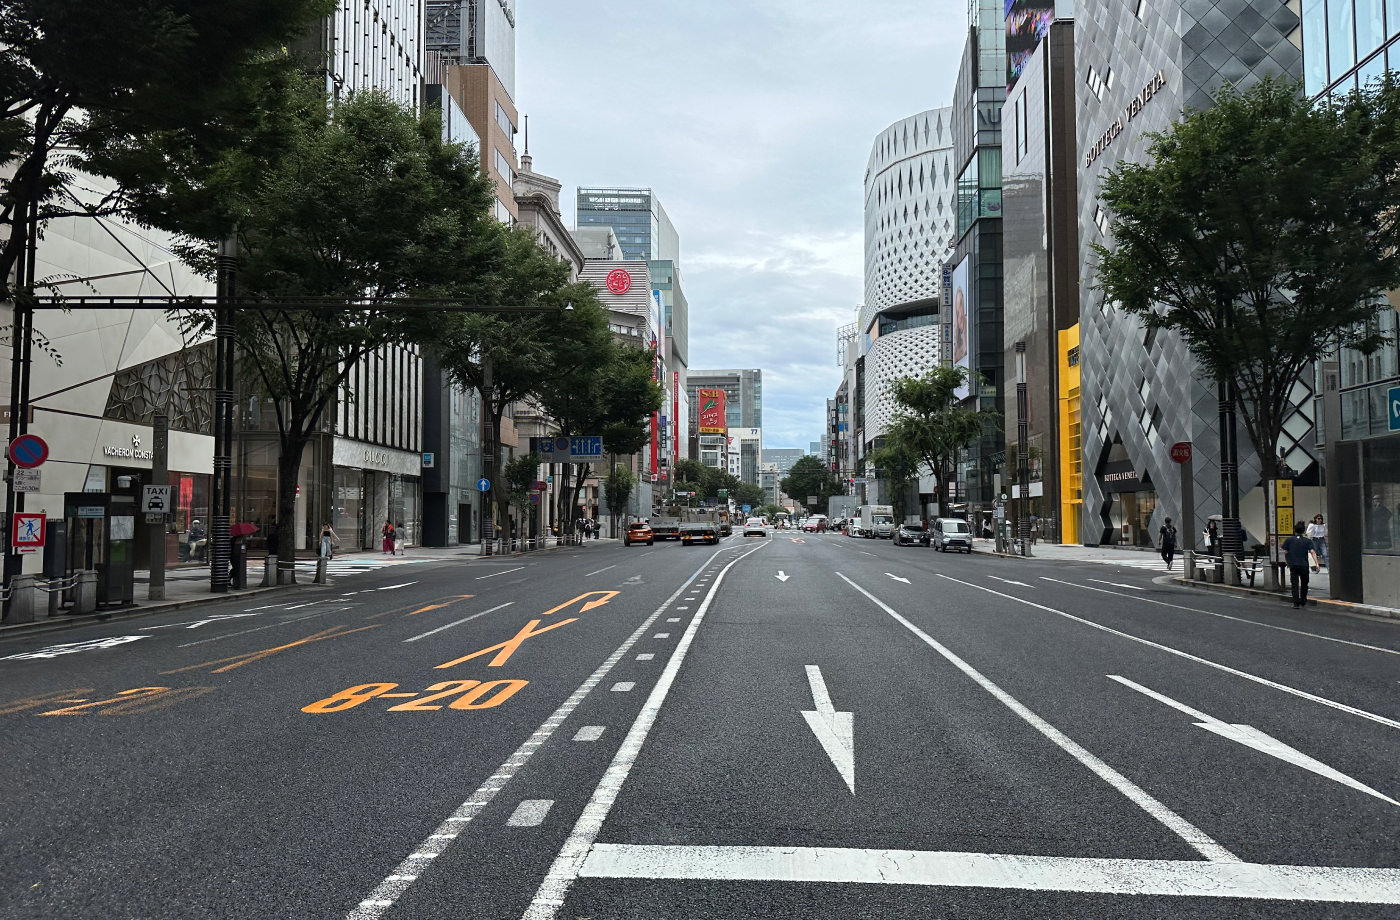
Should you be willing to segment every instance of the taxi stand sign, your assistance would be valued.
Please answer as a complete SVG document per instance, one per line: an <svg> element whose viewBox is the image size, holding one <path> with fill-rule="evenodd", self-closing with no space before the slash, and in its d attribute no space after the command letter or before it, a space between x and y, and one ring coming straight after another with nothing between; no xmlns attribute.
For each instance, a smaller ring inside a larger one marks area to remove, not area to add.
<svg viewBox="0 0 1400 920"><path fill-rule="evenodd" d="M11 544L19 553L36 553L45 546L45 526L46 514L40 513L16 512L13 517Z"/></svg>

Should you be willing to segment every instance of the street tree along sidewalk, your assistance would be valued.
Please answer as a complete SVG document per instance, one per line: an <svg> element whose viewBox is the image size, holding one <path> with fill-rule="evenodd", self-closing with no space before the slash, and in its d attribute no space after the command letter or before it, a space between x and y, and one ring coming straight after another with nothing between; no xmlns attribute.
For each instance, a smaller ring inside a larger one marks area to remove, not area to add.
<svg viewBox="0 0 1400 920"><path fill-rule="evenodd" d="M957 391L974 382L968 369L957 366L938 366L919 377L901 377L890 382L888 391L897 408L885 434L885 446L919 458L936 476L940 513L948 514L950 500L948 485L952 479L960 452L982 437L1001 418L999 413L964 404Z"/></svg>
<svg viewBox="0 0 1400 920"><path fill-rule="evenodd" d="M358 362L371 353L408 340L416 331L395 302L407 297L457 297L475 294L499 257L501 230L490 214L495 186L480 171L475 150L444 142L435 111L418 118L382 93L362 92L329 106L319 77L295 74L263 84L255 129L224 149L189 151L178 137L165 140L186 159L180 185L166 198L151 193L151 220L191 237L177 251L206 277L215 277L217 256L213 242L222 231L235 233L238 298L277 304L304 298L320 298L357 305L346 309L241 309L233 311L233 331L239 363L275 407L280 443L277 520L290 533L302 454ZM180 318L188 335L207 336L213 328L212 310L181 312ZM286 580L295 577L291 552L278 562ZM196 210L153 204L158 199L181 201Z"/></svg>
<svg viewBox="0 0 1400 920"><path fill-rule="evenodd" d="M830 496L843 493L844 489L836 477L819 458L804 456L795 461L788 473L780 482L780 490L811 513L825 513L827 500ZM816 497L817 501L815 505L807 503L810 497Z"/></svg>
<svg viewBox="0 0 1400 920"><path fill-rule="evenodd" d="M867 472L872 472L890 481L893 487L893 508L896 520L902 520L910 513L906 505L906 498L911 482L916 484L923 462L922 457L911 450L903 441L891 439L887 437L881 446L870 452L865 459ZM916 505L914 511L920 511Z"/></svg>
<svg viewBox="0 0 1400 920"><path fill-rule="evenodd" d="M1211 109L1193 112L1151 140L1149 164L1122 163L1103 177L1100 198L1111 220L1107 243L1095 243L1097 283L1108 303L1139 317L1147 328L1179 332L1202 368L1236 400L1267 480L1278 475L1277 446L1295 382L1310 364L1346 346L1369 353L1385 343L1374 322L1381 294L1400 285L1400 87L1390 76L1338 101L1309 103L1296 82L1271 78L1245 90L1224 89Z"/></svg>

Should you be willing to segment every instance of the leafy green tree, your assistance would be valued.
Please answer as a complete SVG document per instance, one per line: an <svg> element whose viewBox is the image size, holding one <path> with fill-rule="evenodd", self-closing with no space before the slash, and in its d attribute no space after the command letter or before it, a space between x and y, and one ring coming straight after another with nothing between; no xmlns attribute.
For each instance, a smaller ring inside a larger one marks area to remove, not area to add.
<svg viewBox="0 0 1400 920"><path fill-rule="evenodd" d="M627 505L637 480L633 473L627 466L615 463L604 482L604 495L609 508L612 524L611 533L616 534L618 530L618 518Z"/></svg>
<svg viewBox="0 0 1400 920"><path fill-rule="evenodd" d="M893 504L896 520L903 520L911 511L906 505L911 483L916 485L923 459L911 450L901 441L886 439L882 445L869 453L866 458L867 468L891 482L894 499Z"/></svg>
<svg viewBox="0 0 1400 920"><path fill-rule="evenodd" d="M1271 78L1245 90L1225 89L1210 109L1193 112L1151 140L1149 164L1122 163L1103 178L1100 197L1109 215L1111 245L1095 244L1097 284L1109 303L1141 319L1145 327L1179 332L1202 369L1235 398L1267 479L1278 475L1277 445L1296 380L1310 364L1344 346L1368 352L1384 343L1374 321L1381 294L1400 285L1400 85L1392 75L1338 102L1309 103L1296 82Z"/></svg>
<svg viewBox="0 0 1400 920"><path fill-rule="evenodd" d="M787 513L786 509L779 505L769 503L764 505L761 509L756 509L756 514L761 516L771 521L778 515Z"/></svg>
<svg viewBox="0 0 1400 920"><path fill-rule="evenodd" d="M992 410L981 410L964 405L957 391L969 383L970 372L965 368L954 366L939 366L920 377L900 377L891 382L889 391L897 409L886 432L885 446L917 459L935 473L940 510L947 514L949 498L948 486L951 481L959 453L981 437L987 427L995 424L999 416Z"/></svg>
<svg viewBox="0 0 1400 920"><path fill-rule="evenodd" d="M766 503L768 494L761 485L739 482L730 492L730 497L738 508L746 504L756 508Z"/></svg>
<svg viewBox="0 0 1400 920"><path fill-rule="evenodd" d="M842 488L836 477L818 457L804 456L796 461L787 475L780 482L780 490L811 513L824 511L827 500L831 495L842 494ZM817 497L816 505L808 505L808 497Z"/></svg>
<svg viewBox="0 0 1400 920"><path fill-rule="evenodd" d="M233 4L196 0L151 0L141 3L107 0L9 0L0 6L0 216L0 300L9 299L12 273L29 240L27 215L35 210L40 224L57 216L93 216L124 211L121 190L97 202L79 200L77 169L103 174L104 156L152 134L177 131L194 138L220 133L219 121L237 108L238 97L231 89L258 52L293 40L336 7L334 0L242 0ZM164 170L171 165L154 159L146 165Z"/></svg>
<svg viewBox="0 0 1400 920"><path fill-rule="evenodd" d="M528 514L533 506L530 500L533 485L536 480L541 458L537 453L531 452L513 458L506 463L503 472L504 484L510 503L523 514Z"/></svg>
<svg viewBox="0 0 1400 920"><path fill-rule="evenodd" d="M436 117L418 118L383 95L364 91L328 109L318 79L306 77L270 85L263 133L188 170L178 194L209 205L200 215L165 214L168 229L188 231L194 238L180 248L183 258L212 278L217 256L209 235L236 226L239 297L268 302L267 310L234 310L234 336L242 364L276 407L279 441L278 521L291 523L302 454L354 367L365 356L406 338L406 314L394 304L405 296L444 296L488 271L485 256L499 231L489 212L495 189L481 174L474 151L443 142ZM352 309L296 309L272 306L306 297L329 298L359 305ZM198 311L181 316L188 329L203 336L212 332L212 312ZM291 553L278 566L292 570Z"/></svg>

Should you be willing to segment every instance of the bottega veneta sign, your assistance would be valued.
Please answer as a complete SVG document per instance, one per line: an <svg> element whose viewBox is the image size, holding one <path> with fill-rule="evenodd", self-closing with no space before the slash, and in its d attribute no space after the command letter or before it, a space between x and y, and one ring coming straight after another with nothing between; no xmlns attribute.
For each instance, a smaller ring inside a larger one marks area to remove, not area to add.
<svg viewBox="0 0 1400 920"><path fill-rule="evenodd" d="M1166 86L1164 72L1159 70L1147 83L1141 91L1130 100L1123 113L1104 132L1084 156L1084 167L1089 168L1123 131L1126 122L1130 121L1142 111L1147 102Z"/></svg>

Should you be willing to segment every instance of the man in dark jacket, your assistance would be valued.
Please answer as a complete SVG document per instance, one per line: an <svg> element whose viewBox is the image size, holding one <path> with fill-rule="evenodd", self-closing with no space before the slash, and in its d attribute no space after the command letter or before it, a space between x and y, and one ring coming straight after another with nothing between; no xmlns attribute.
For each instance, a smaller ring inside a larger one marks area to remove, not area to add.
<svg viewBox="0 0 1400 920"><path fill-rule="evenodd" d="M1293 535L1285 539L1282 547L1290 573L1290 582L1294 608L1306 607L1310 570L1317 571L1312 562L1313 542L1304 535L1305 524L1300 521L1295 524Z"/></svg>

